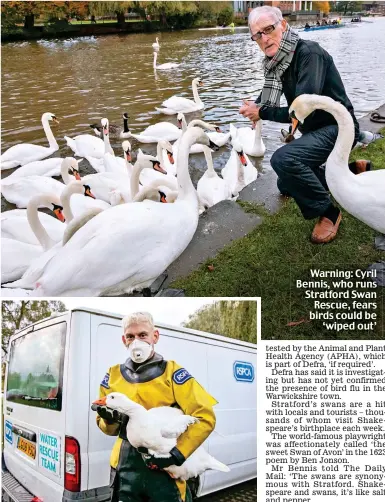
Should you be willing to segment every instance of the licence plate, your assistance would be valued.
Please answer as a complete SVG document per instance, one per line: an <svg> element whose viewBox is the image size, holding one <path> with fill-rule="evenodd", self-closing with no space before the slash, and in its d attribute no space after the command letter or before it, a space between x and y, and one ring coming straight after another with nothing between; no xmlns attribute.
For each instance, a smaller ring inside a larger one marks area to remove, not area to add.
<svg viewBox="0 0 385 502"><path fill-rule="evenodd" d="M22 452L33 459L35 459L36 455L36 445L28 441L21 437L18 437L17 449L21 450Z"/></svg>

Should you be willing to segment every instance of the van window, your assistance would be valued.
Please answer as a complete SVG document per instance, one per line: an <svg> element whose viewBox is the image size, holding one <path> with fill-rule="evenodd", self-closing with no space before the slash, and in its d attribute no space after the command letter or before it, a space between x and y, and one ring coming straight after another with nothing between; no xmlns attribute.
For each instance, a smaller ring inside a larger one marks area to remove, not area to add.
<svg viewBox="0 0 385 502"><path fill-rule="evenodd" d="M62 390L66 321L53 325L47 326L29 333L12 341L11 346L8 373L6 400L30 406L40 407L60 411L62 406Z"/></svg>

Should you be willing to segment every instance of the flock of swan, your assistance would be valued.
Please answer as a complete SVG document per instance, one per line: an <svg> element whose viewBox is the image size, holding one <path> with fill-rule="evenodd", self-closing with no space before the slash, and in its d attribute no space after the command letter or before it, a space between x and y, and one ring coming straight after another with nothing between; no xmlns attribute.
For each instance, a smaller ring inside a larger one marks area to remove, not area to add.
<svg viewBox="0 0 385 502"><path fill-rule="evenodd" d="M197 78L192 81L194 101L175 96L163 103L163 109L177 114L177 124L159 122L136 134L129 130L127 113L123 113L123 126L109 123L107 118L101 119L101 125L91 124L94 133L63 138L75 157L47 158L58 150L59 146L51 130L50 122L59 122L53 113L43 113L42 124L50 147L31 144L17 144L1 155L1 170L18 167L12 174L2 180L2 193L6 200L16 205L17 209L4 212L2 216L2 294L45 296L86 296L115 295L146 289L186 248L196 231L199 215L207 208L225 199L235 199L243 188L258 177L258 171L248 158L248 154L262 156L265 150L259 126L254 129L230 127L230 132L224 133L216 125L197 119L188 121L187 114L204 105L199 98L197 86L202 82ZM207 167L195 190L190 177L188 165L189 154L204 153ZM232 150L220 177L214 167L212 153L231 141ZM139 149L132 165L132 148L128 138L144 143L157 143L157 156L147 155ZM82 177L78 168L84 157L97 172ZM111 146L110 137L122 139L122 157L117 156ZM51 210L52 216L37 210L44 207ZM51 178L60 174L63 182Z"/></svg>
<svg viewBox="0 0 385 502"><path fill-rule="evenodd" d="M258 171L247 156L262 157L266 151L261 135L261 120L253 127L237 128L231 123L229 133L223 133L216 125L200 120L187 121L186 114L205 108L198 94L199 78L192 80L193 101L176 95L163 102L159 111L168 115L177 115L177 125L167 122L159 122L138 133L133 133L128 126L128 113L123 113L123 126L112 124L104 117L99 124L90 125L96 135L81 134L72 138L64 136L75 157L48 158L60 149L49 124L58 120L52 113L43 113L42 123L49 145L45 147L26 143L13 146L1 155L1 169L19 168L2 181L2 195L18 207L1 215L2 251L2 295L63 296L99 296L124 294L147 289L186 248L195 234L199 216L205 209L227 199L235 199L243 188L258 178ZM354 133L351 116L343 106L324 96L301 95L293 103L290 110L301 122L314 110L320 108L333 114L339 124L339 135L326 167L327 180L332 194L347 211L377 231L385 233L385 169L353 176L348 167L348 159ZM194 189L189 172L189 155L203 152L208 167ZM231 152L220 177L214 168L212 152L231 142ZM128 137L142 143L157 143L157 156L147 155L138 149L136 162L132 164L132 149ZM85 157L97 173L82 177L78 167ZM122 139L122 157L116 156L110 144L110 136ZM155 60L160 47L158 40L153 44ZM37 211L43 207L51 210L53 216ZM61 174L63 183L51 178Z"/></svg>

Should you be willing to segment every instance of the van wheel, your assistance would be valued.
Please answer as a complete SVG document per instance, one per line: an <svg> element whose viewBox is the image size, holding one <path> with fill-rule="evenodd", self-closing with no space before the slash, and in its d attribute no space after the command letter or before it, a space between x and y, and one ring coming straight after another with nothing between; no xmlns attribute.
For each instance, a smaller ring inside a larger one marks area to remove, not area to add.
<svg viewBox="0 0 385 502"><path fill-rule="evenodd" d="M200 482L199 477L195 477L187 480L187 484L190 490L192 497L193 501L194 500L197 498L197 494L199 489Z"/></svg>

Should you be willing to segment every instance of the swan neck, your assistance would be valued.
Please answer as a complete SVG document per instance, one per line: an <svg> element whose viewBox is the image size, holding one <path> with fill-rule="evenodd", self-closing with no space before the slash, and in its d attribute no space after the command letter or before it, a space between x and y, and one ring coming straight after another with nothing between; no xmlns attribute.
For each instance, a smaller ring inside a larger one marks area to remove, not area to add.
<svg viewBox="0 0 385 502"><path fill-rule="evenodd" d="M196 191L194 187L189 173L189 169L188 164L190 148L195 143L194 139L186 137L188 135L181 136L181 141L178 150L177 169L177 178L179 190L178 191L178 200L186 199L191 197L195 197L196 201L198 201Z"/></svg>
<svg viewBox="0 0 385 502"><path fill-rule="evenodd" d="M64 215L66 219L67 225L74 219L74 216L71 209L70 202L71 196L75 193L73 187L69 186L68 188L64 189L60 197L63 208Z"/></svg>
<svg viewBox="0 0 385 502"><path fill-rule="evenodd" d="M130 179L131 199L133 200L135 196L139 193L139 181L141 172L145 167L145 165L140 163L140 161L138 161L134 164L132 174Z"/></svg>
<svg viewBox="0 0 385 502"><path fill-rule="evenodd" d="M323 109L333 115L338 125L338 135L333 149L329 157L328 162L331 160L333 167L332 171L329 170L329 174L334 175L333 177L340 176L344 170L348 175L350 172L348 165L350 153L354 140L354 123L352 117L346 108L341 104L336 102L328 103L321 100L317 105L318 108Z"/></svg>
<svg viewBox="0 0 385 502"><path fill-rule="evenodd" d="M59 146L52 132L51 127L50 127L48 118L44 117L42 121L43 128L49 143L49 147L52 148L59 149Z"/></svg>
<svg viewBox="0 0 385 502"><path fill-rule="evenodd" d="M244 176L244 167L237 153L235 152L236 157L237 161L237 179L240 184L244 185L245 181Z"/></svg>
<svg viewBox="0 0 385 502"><path fill-rule="evenodd" d="M261 134L262 122L263 121L259 120L256 122L255 129L254 142L254 146L257 146L261 144Z"/></svg>
<svg viewBox="0 0 385 502"><path fill-rule="evenodd" d="M111 153L113 156L114 154L114 153L110 144L109 138L109 134L104 134L104 130L103 133L103 138L105 149L105 153Z"/></svg>
<svg viewBox="0 0 385 502"><path fill-rule="evenodd" d="M215 174L213 163L213 161L211 151L209 147L204 146L204 153L207 165L207 172L211 175Z"/></svg>
<svg viewBox="0 0 385 502"><path fill-rule="evenodd" d="M64 184L67 185L73 181L73 179L71 179L71 177L68 172L68 168L64 162L61 167L61 174Z"/></svg>
<svg viewBox="0 0 385 502"><path fill-rule="evenodd" d="M199 96L197 87L197 83L195 81L192 85L192 89L195 103L199 105L203 104Z"/></svg>
<svg viewBox="0 0 385 502"><path fill-rule="evenodd" d="M33 232L45 252L52 247L55 243L49 236L47 232L43 226L39 218L38 207L44 204L45 207L49 207L47 202L46 197L39 197L34 200L30 201L27 207L27 219L30 226Z"/></svg>
<svg viewBox="0 0 385 502"><path fill-rule="evenodd" d="M156 70L157 55L156 51L155 53L154 51L154 59L153 66Z"/></svg>

